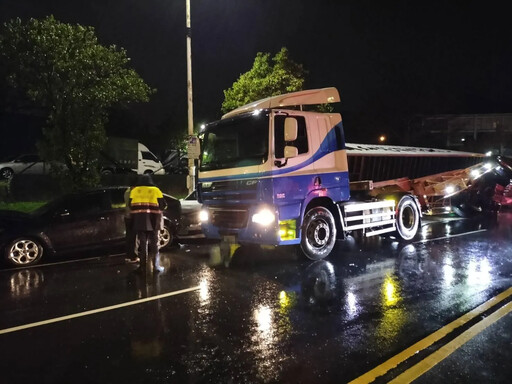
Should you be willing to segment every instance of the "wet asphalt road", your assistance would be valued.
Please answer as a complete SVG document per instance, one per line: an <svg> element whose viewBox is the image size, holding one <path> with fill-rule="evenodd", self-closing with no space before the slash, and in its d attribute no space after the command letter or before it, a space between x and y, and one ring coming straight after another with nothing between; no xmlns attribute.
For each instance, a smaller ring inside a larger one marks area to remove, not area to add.
<svg viewBox="0 0 512 384"><path fill-rule="evenodd" d="M145 281L134 272L136 265L125 263L123 255L52 264L32 268L0 271L0 349L0 383L322 383L365 382L363 375L438 331L512 286L512 213L501 213L497 221L461 220L448 217L426 221L416 242L403 246L389 239L351 239L341 244L336 254L324 261L311 262L298 257L286 247L276 251L241 248L236 251L228 268L219 263L211 250L217 245L195 240L163 254L166 273ZM507 313L448 355L416 379L418 383L459 382L463 383L510 382L512 349L511 332L512 316ZM387 382L408 373L415 365L483 322L511 299L507 296L500 304L491 306L473 319L417 352L393 369L382 368L375 382Z"/></svg>

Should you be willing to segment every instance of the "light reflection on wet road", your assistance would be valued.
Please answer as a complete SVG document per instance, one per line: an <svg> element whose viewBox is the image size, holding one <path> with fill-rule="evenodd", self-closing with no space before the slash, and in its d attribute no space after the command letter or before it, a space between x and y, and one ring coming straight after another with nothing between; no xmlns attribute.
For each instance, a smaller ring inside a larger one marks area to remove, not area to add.
<svg viewBox="0 0 512 384"><path fill-rule="evenodd" d="M498 223L447 218L423 226L420 239L412 244L401 245L389 239L351 239L340 245L338 253L323 261L312 262L299 258L286 248L274 252L241 247L237 250L228 268L212 265L211 249L215 244L191 243L162 255L168 271L151 281L143 281L133 273L134 266L122 263L123 257L0 272L2 312L0 329L107 306L195 286L199 287L196 291L129 307L23 331L0 335L4 358L0 362L9 383L22 383L39 377L48 382L116 383L121 382L237 382L258 383L262 382L311 383L346 382L357 377L512 285L512 213L500 215Z"/></svg>

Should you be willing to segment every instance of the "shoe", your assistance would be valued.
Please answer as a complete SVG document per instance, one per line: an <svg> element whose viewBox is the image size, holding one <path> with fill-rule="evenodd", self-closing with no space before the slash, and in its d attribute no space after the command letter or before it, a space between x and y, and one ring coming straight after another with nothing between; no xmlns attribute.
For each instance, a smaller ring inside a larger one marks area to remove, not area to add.
<svg viewBox="0 0 512 384"><path fill-rule="evenodd" d="M138 257L131 259L132 258L127 258L126 257L125 262L131 264L138 263L140 262L140 258Z"/></svg>

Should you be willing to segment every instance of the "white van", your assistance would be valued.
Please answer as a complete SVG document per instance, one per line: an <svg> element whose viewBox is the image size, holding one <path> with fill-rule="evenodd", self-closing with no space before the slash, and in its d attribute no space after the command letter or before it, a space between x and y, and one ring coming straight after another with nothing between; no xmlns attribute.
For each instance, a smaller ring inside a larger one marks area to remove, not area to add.
<svg viewBox="0 0 512 384"><path fill-rule="evenodd" d="M165 171L159 159L143 144L139 142L138 145L138 166L137 173L140 174L152 173L158 175L165 174Z"/></svg>

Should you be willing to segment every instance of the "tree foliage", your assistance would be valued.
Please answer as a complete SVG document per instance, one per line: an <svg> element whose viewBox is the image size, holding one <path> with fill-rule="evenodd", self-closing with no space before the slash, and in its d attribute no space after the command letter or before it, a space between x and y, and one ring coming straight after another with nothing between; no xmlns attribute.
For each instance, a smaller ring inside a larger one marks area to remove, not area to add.
<svg viewBox="0 0 512 384"><path fill-rule="evenodd" d="M272 59L269 53L258 52L254 61L253 66L248 72L241 74L238 80L234 82L232 87L224 91L225 98L222 105L222 112L225 113L241 106L260 99L281 94L302 90L305 79L306 72L301 64L296 63L290 59L287 49L283 47Z"/></svg>
<svg viewBox="0 0 512 384"><path fill-rule="evenodd" d="M107 47L100 45L92 27L62 23L50 16L41 20L31 19L25 24L18 18L4 24L4 29L0 35L0 56L4 64L8 83L26 93L28 97L47 111L47 121L43 131L43 140L37 144L41 155L46 160L52 162L62 177L68 181L68 185L76 189L96 184L99 180L98 163L99 153L106 141L105 124L108 118L108 109L116 104L126 105L134 101L148 101L152 90L134 70L128 67L129 60L124 49L112 45Z"/></svg>

